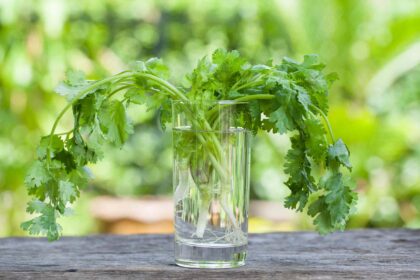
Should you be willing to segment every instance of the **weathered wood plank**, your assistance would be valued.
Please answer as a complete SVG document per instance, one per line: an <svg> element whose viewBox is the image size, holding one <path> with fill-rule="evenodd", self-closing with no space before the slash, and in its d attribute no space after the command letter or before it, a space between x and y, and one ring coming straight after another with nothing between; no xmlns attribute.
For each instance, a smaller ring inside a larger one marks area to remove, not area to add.
<svg viewBox="0 0 420 280"><path fill-rule="evenodd" d="M66 237L57 242L49 243L43 238L12 238L0 239L0 279L113 279L117 278L130 279L224 279L228 278L259 279L420 279L420 230L362 230L337 233L324 237L308 232L263 234L250 236L248 264L242 268L218 270L186 269L178 267L173 263L173 239L171 235L98 236L84 237Z"/></svg>

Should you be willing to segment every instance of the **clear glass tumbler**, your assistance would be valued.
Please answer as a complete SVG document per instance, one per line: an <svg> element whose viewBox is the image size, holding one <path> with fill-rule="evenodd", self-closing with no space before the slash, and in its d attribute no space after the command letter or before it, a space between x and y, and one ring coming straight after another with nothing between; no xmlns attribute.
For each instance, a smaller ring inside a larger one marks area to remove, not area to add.
<svg viewBox="0 0 420 280"><path fill-rule="evenodd" d="M175 215L175 258L176 264L184 267L217 268L235 267L244 265L247 252L247 243L249 196L250 148L250 133L242 127L248 111L246 103L236 103L231 101L203 102L187 102L175 101L172 105L174 161L173 172L173 180Z"/></svg>

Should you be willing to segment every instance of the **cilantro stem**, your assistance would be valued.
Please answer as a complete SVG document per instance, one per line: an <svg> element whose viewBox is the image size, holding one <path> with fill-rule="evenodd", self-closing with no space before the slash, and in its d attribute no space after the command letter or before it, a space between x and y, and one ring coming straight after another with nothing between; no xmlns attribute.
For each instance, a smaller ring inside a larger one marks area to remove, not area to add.
<svg viewBox="0 0 420 280"><path fill-rule="evenodd" d="M274 99L275 97L274 95L268 94L257 94L253 95L249 95L237 98L233 100L240 102L244 102L254 100L267 100Z"/></svg>
<svg viewBox="0 0 420 280"><path fill-rule="evenodd" d="M312 104L310 104L311 109L312 108L320 114L323 120L325 125L326 125L328 129L328 133L333 144L335 143L335 139L332 128L329 122L328 118L321 109L316 106Z"/></svg>
<svg viewBox="0 0 420 280"><path fill-rule="evenodd" d="M263 77L263 75L257 75L253 80L247 83L243 84L240 86L236 88L235 88L237 83L239 82L237 82L233 87L231 88L235 90L238 91L247 87L254 86L259 82L261 77Z"/></svg>
<svg viewBox="0 0 420 280"><path fill-rule="evenodd" d="M145 73L137 73L136 76L147 78L155 82L163 87L175 96L176 96L184 101L190 102L189 101L189 99L179 90L174 86L168 82L154 75Z"/></svg>
<svg viewBox="0 0 420 280"><path fill-rule="evenodd" d="M133 84L128 84L126 85L125 85L112 91L107 97L106 99L109 99L114 95L122 90L132 87L137 87Z"/></svg>
<svg viewBox="0 0 420 280"><path fill-rule="evenodd" d="M66 132L59 133L55 133L55 135L67 135L74 132L74 129L72 129Z"/></svg>

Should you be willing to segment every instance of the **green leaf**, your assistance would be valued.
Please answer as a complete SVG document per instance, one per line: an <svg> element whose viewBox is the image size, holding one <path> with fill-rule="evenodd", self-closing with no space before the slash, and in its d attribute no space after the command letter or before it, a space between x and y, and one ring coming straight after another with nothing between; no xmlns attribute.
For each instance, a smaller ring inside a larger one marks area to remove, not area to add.
<svg viewBox="0 0 420 280"><path fill-rule="evenodd" d="M320 120L313 118L307 118L305 122L306 129L308 136L305 141L305 144L308 149L308 153L315 162L318 163L324 162L327 154L327 148L328 144L325 136L326 132Z"/></svg>
<svg viewBox="0 0 420 280"><path fill-rule="evenodd" d="M81 166L85 165L89 163L94 163L96 162L98 158L97 151L88 146L84 141L77 143L78 142L75 138L71 138L66 142L68 151L73 155L73 160L76 166Z"/></svg>
<svg viewBox="0 0 420 280"><path fill-rule="evenodd" d="M325 189L329 190L326 196L325 202L328 204L328 209L330 213L332 222L342 229L344 226L350 212L351 207L355 198L350 187L344 184L343 179L341 173L334 173L329 176L324 185Z"/></svg>
<svg viewBox="0 0 420 280"><path fill-rule="evenodd" d="M55 209L50 205L44 203L41 207L41 203L37 203L37 210L41 211L32 211L40 213L40 215L28 221L21 224L21 228L26 231L27 231L32 235L46 234L49 241L57 240L61 233L62 229L60 225L56 223L57 214ZM28 206L29 208L34 206Z"/></svg>
<svg viewBox="0 0 420 280"><path fill-rule="evenodd" d="M346 167L350 170L352 169L352 166L349 159L350 154L348 149L347 147L341 139L339 139L333 144L335 145L330 146L328 150L328 156L329 164L332 166L336 166L335 162L337 162L342 165Z"/></svg>
<svg viewBox="0 0 420 280"><path fill-rule="evenodd" d="M168 78L169 74L169 70L167 66L163 63L162 59L154 57L147 60L145 64L148 71L157 76L163 78Z"/></svg>
<svg viewBox="0 0 420 280"><path fill-rule="evenodd" d="M212 58L215 68L213 75L218 89L223 93L220 99L225 99L228 92L238 79L240 79L245 67L247 66L247 62L244 58L240 56L239 52L235 51L228 52L228 51L222 49L218 49L213 53Z"/></svg>
<svg viewBox="0 0 420 280"><path fill-rule="evenodd" d="M287 185L291 192L291 194L286 198L285 205L288 208L295 208L299 211L303 210L311 193L315 191L317 187L314 183L314 180L310 173L311 171L311 165L306 155L306 150L303 138L299 135L297 135L292 138L292 146L286 156L285 173L289 175L289 178L285 184Z"/></svg>
<svg viewBox="0 0 420 280"><path fill-rule="evenodd" d="M329 86L331 86L335 81L339 80L339 75L337 73L333 72L334 73L330 73L325 76L325 78Z"/></svg>
<svg viewBox="0 0 420 280"><path fill-rule="evenodd" d="M68 181L64 181L60 180L59 183L59 191L60 199L65 206L68 202L72 203L77 197L78 196L76 190L75 192L75 188L74 184Z"/></svg>
<svg viewBox="0 0 420 280"><path fill-rule="evenodd" d="M128 98L131 104L132 103L140 105L146 104L147 100L146 92L143 91L143 90L135 88L125 91L127 92L124 94L125 98Z"/></svg>
<svg viewBox="0 0 420 280"><path fill-rule="evenodd" d="M319 213L314 220L314 224L318 232L322 235L324 235L332 232L337 229L331 226L331 218L328 212L326 212L324 211Z"/></svg>
<svg viewBox="0 0 420 280"><path fill-rule="evenodd" d="M26 210L27 212L31 214L34 213L42 213L48 205L45 203L41 201L37 200L33 200L29 202L28 203Z"/></svg>
<svg viewBox="0 0 420 280"><path fill-rule="evenodd" d="M160 58L159 58L154 57L149 59L145 62L141 61L136 61L129 64L130 69L136 72L145 72L152 73L152 74L165 79L169 76L169 70L167 66L166 66Z"/></svg>
<svg viewBox="0 0 420 280"><path fill-rule="evenodd" d="M344 182L342 173L337 172L332 172L326 174L322 179L319 186L325 190L325 195L321 196L310 205L308 209L308 214L313 217L316 216L314 223L318 231L322 234L330 233L337 229L342 230L344 229L352 208L354 206L358 196L353 192L351 187Z"/></svg>
<svg viewBox="0 0 420 280"><path fill-rule="evenodd" d="M87 140L87 145L88 149L93 150L95 154L98 159L101 159L103 155L102 154L102 146L105 142L105 136L100 126L99 121L96 123L97 122L94 123L91 131L89 136ZM93 159L92 162L94 162Z"/></svg>
<svg viewBox="0 0 420 280"><path fill-rule="evenodd" d="M196 97L200 93L202 93L207 90L212 88L212 84L211 82L214 70L213 65L205 58L203 58L198 61L197 65L191 74L187 75L187 80L189 81L191 89L189 95Z"/></svg>
<svg viewBox="0 0 420 280"><path fill-rule="evenodd" d="M261 123L261 127L260 128L268 132L277 133L278 130L275 123L269 122L271 121L267 119L263 119Z"/></svg>
<svg viewBox="0 0 420 280"><path fill-rule="evenodd" d="M317 64L318 60L319 60L319 56L316 54L307 54L309 55L304 55L304 60L302 64L304 65L302 66L310 66L316 64Z"/></svg>
<svg viewBox="0 0 420 280"><path fill-rule="evenodd" d="M66 99L70 102L74 100L81 91L85 90L89 86L90 82L85 80L85 76L83 72L79 71L76 71L71 70L67 71L67 76L65 81L58 84L59 85L55 88L55 92L62 96L66 97ZM85 95L81 96L78 98L82 98L88 94L90 93L88 91Z"/></svg>
<svg viewBox="0 0 420 280"><path fill-rule="evenodd" d="M47 169L44 165L43 162L38 160L38 161L34 162L25 178L25 182L26 186L30 189L41 186L42 184L46 184L51 178Z"/></svg>
<svg viewBox="0 0 420 280"><path fill-rule="evenodd" d="M271 123L274 123L278 131L278 132L282 134L292 130L295 128L292 120L291 120L286 112L285 108L281 107L278 108L278 109L269 115L269 119Z"/></svg>
<svg viewBox="0 0 420 280"><path fill-rule="evenodd" d="M59 83L55 89L55 92L62 96L66 98L69 103L74 102L75 99L80 100L85 98L85 97L97 92L110 89L109 83L103 83L95 87L92 81L85 80L85 76L83 72L71 70L67 72L67 78L64 82Z"/></svg>
<svg viewBox="0 0 420 280"><path fill-rule="evenodd" d="M66 84L70 85L71 86L78 86L86 84L85 75L82 71L74 70L68 70L66 73Z"/></svg>
<svg viewBox="0 0 420 280"><path fill-rule="evenodd" d="M128 119L126 115L126 111L124 106L121 102L116 100L112 100L105 105L99 115L99 123L100 121L102 131L104 132L108 141L120 147L127 139L129 134L133 132L132 124Z"/></svg>
<svg viewBox="0 0 420 280"><path fill-rule="evenodd" d="M325 196L321 196L311 204L310 205L307 212L311 217L315 217L314 222L314 224L317 230L320 234L324 235L331 232L335 230L334 224L332 223L331 218L330 212L328 210L328 206L326 202L325 201Z"/></svg>
<svg viewBox="0 0 420 280"><path fill-rule="evenodd" d="M64 146L64 142L63 141L60 137L56 135L51 135L53 136L46 136L42 137L39 145L37 149L37 154L39 159L44 159L47 155L48 149L50 153L50 157L52 157L57 153L63 150Z"/></svg>
<svg viewBox="0 0 420 280"><path fill-rule="evenodd" d="M137 72L146 72L147 70L146 64L142 61L136 61L129 63L129 65L128 65L131 70Z"/></svg>
<svg viewBox="0 0 420 280"><path fill-rule="evenodd" d="M297 98L299 102L305 109L307 112L309 109L309 107L312 103L310 97L306 91L303 88L299 87L297 91L298 92L297 97Z"/></svg>
<svg viewBox="0 0 420 280"><path fill-rule="evenodd" d="M73 184L74 184L74 189L76 193L77 196L79 196L79 192L78 189L82 189L86 187L90 178L90 175L88 171L88 167L78 166L78 168L71 171L68 175L68 177Z"/></svg>

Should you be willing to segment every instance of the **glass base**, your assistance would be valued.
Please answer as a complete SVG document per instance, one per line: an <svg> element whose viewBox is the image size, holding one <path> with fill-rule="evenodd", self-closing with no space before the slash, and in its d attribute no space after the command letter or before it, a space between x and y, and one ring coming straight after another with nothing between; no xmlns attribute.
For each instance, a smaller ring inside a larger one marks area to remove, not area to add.
<svg viewBox="0 0 420 280"><path fill-rule="evenodd" d="M247 245L237 245L239 246L222 244L194 244L182 243L176 240L175 245L175 263L180 266L191 268L231 268L243 266L245 262L247 250Z"/></svg>

